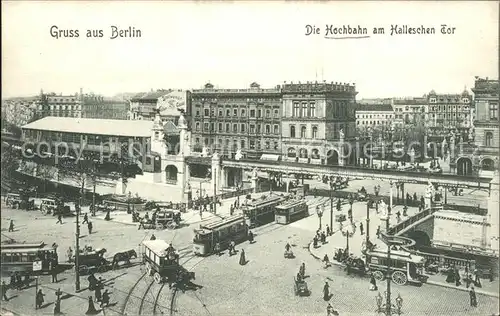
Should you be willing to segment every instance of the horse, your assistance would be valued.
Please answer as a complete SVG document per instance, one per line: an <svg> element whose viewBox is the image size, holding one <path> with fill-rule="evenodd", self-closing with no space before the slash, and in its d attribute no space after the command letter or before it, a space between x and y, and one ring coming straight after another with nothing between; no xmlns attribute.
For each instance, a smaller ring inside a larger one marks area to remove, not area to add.
<svg viewBox="0 0 500 316"><path fill-rule="evenodd" d="M138 256L135 250L128 250L128 251L116 253L113 257L112 265L113 269L115 269L120 261L125 261L127 265L130 265L130 259L133 258L137 258Z"/></svg>

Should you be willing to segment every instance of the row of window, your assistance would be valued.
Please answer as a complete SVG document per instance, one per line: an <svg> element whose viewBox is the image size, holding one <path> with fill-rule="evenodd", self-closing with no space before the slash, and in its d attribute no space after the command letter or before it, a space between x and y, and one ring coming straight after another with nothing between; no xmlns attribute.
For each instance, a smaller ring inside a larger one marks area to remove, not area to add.
<svg viewBox="0 0 500 316"><path fill-rule="evenodd" d="M300 148L299 151L298 157L301 158L305 158L320 159L320 154L318 149L313 149L312 148L310 157L309 158L308 150L304 148ZM292 158L293 158L297 157L297 153L295 148L291 147L287 149L287 157Z"/></svg>
<svg viewBox="0 0 500 316"><path fill-rule="evenodd" d="M256 134L261 134L262 132L266 134L280 134L279 124L275 124L271 126L270 124L263 125L259 124L255 125L250 123L248 132L251 134L258 133ZM217 130L218 132L235 133L247 133L247 123L238 124L222 123L217 124L218 129ZM215 123L211 123L205 122L203 125L203 132L216 132L215 127L216 127ZM201 131L201 126L200 122L195 122L195 131Z"/></svg>
<svg viewBox="0 0 500 316"><path fill-rule="evenodd" d="M265 98L246 98L246 102L257 102L261 103L265 101L268 102L274 101L279 102L283 101L282 100L281 98L271 98L267 97ZM192 101L197 107L202 105L200 103L210 102L215 103L219 102L220 101L216 98L203 98L199 99L197 98L193 98ZM241 102L245 100L242 98L222 98L221 102L230 102L228 101L237 102Z"/></svg>
<svg viewBox="0 0 500 316"><path fill-rule="evenodd" d="M307 136L307 127L305 126L301 126L300 129L300 138L309 138L316 139L318 136L318 128L317 126L313 126L312 128L310 137ZM290 125L290 138L296 138L296 128L294 125Z"/></svg>
<svg viewBox="0 0 500 316"><path fill-rule="evenodd" d="M357 121L357 125L388 125L391 123L388 121L375 121L369 120L371 121Z"/></svg>
<svg viewBox="0 0 500 316"><path fill-rule="evenodd" d="M262 141L256 140L248 140L248 149L255 150L255 149L260 150L260 149L277 150L279 149L279 142L275 141L266 140ZM222 148L224 146L229 149L231 145L234 150L239 148L243 149L247 149L247 141L245 140L229 139L217 138L217 143L218 147ZM207 146L211 145L214 146L215 144L215 138L204 138L204 145ZM199 138L195 138L195 143L194 147L195 151L201 151L202 145Z"/></svg>
<svg viewBox="0 0 500 316"><path fill-rule="evenodd" d="M225 109L225 117L246 117L247 113L246 109L231 109ZM277 118L280 118L279 109L273 109L273 116L271 116L271 110L267 109L264 113L265 113L265 117L270 118L272 117ZM261 109L256 110L252 108L249 112L251 117L262 117L263 110ZM214 117L216 112L216 109L204 109L204 115L205 117L209 116ZM222 109L218 109L218 117L223 117L224 112ZM196 110L195 116L200 116L200 110Z"/></svg>
<svg viewBox="0 0 500 316"><path fill-rule="evenodd" d="M430 112L434 112L439 111L437 112L446 111L465 112L469 112L470 108L467 106L456 106L452 105L446 106L442 105L444 106L433 106L430 108Z"/></svg>
<svg viewBox="0 0 500 316"><path fill-rule="evenodd" d="M394 116L391 114L375 114L373 115L358 115L357 118L384 118L389 119L387 118L391 118Z"/></svg>
<svg viewBox="0 0 500 316"><path fill-rule="evenodd" d="M458 102L458 99L449 99L439 98L439 102L446 102L450 103L453 102ZM431 103L436 103L437 101L437 99L435 98L430 98L429 101ZM465 103L469 103L469 99L467 98L462 98L462 102Z"/></svg>
<svg viewBox="0 0 500 316"><path fill-rule="evenodd" d="M302 102L301 104L298 102L294 102L293 105L293 109L292 116L295 117L316 117L316 107L314 102L306 103L308 102Z"/></svg>
<svg viewBox="0 0 500 316"><path fill-rule="evenodd" d="M79 106L74 105L76 106L67 105L69 106L63 105L50 105L49 108L51 110L81 110L81 106L77 105Z"/></svg>

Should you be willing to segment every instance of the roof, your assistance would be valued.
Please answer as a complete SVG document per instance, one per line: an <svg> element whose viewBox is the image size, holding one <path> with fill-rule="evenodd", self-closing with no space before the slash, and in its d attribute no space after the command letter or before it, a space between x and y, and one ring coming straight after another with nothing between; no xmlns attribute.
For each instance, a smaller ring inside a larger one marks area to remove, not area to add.
<svg viewBox="0 0 500 316"><path fill-rule="evenodd" d="M147 241L143 241L143 245L152 251L157 255L161 257L167 256L166 255L166 250L169 246L169 245L166 241L162 240L145 240Z"/></svg>
<svg viewBox="0 0 500 316"><path fill-rule="evenodd" d="M173 122L170 121L166 121L163 128L165 134L168 135L177 135L181 132L180 131Z"/></svg>
<svg viewBox="0 0 500 316"><path fill-rule="evenodd" d="M393 112L393 110L392 105L388 104L366 104L358 103L356 106L356 111L378 111L389 112Z"/></svg>
<svg viewBox="0 0 500 316"><path fill-rule="evenodd" d="M279 203L285 199L285 197L280 195L275 195L271 196L267 196L264 200L262 197L256 198L255 201L250 202L246 205L242 205L242 208L246 210L246 209L250 209L258 207L262 207L264 206L271 205Z"/></svg>
<svg viewBox="0 0 500 316"><path fill-rule="evenodd" d="M221 220L214 221L209 223L200 225L200 228L203 229L214 230L212 229L218 228L225 225L231 224L231 225L235 223L240 222L244 223L245 221L244 217L240 215L233 215Z"/></svg>
<svg viewBox="0 0 500 316"><path fill-rule="evenodd" d="M306 203L306 201L304 200L297 200L294 199L287 201L282 204L281 204L275 207L281 209L286 209L297 206L301 205L305 205Z"/></svg>
<svg viewBox="0 0 500 316"><path fill-rule="evenodd" d="M171 90L156 90L158 91L153 91L144 93L140 93L136 95L131 98L132 101L145 100L156 100L162 96L171 92Z"/></svg>
<svg viewBox="0 0 500 316"><path fill-rule="evenodd" d="M99 119L82 118L60 117L46 117L23 126L22 129L32 129L37 130L61 132L85 134L107 135L114 136L139 137L147 137L151 136L153 124L153 121L145 120L121 120Z"/></svg>

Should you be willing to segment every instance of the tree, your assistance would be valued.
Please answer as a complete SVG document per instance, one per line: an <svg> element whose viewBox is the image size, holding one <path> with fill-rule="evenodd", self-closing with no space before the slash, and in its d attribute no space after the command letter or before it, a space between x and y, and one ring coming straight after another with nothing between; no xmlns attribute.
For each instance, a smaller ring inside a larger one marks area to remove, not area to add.
<svg viewBox="0 0 500 316"><path fill-rule="evenodd" d="M46 188L47 182L49 182L55 178L56 170L53 166L46 165L42 164L38 164L37 167L37 176L39 176L42 180L43 188L43 192L46 192Z"/></svg>

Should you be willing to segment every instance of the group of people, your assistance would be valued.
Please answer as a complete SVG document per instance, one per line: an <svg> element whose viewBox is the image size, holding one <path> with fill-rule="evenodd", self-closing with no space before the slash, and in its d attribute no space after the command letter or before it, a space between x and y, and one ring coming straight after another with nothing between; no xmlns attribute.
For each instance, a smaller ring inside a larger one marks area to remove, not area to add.
<svg viewBox="0 0 500 316"><path fill-rule="evenodd" d="M94 291L94 297L96 302L100 303L100 307L107 306L109 305L110 301L110 295L107 289L105 289L103 293L102 291L104 288L104 280L100 276L98 280L93 273L88 278L89 284L89 288L88 286L89 291Z"/></svg>

